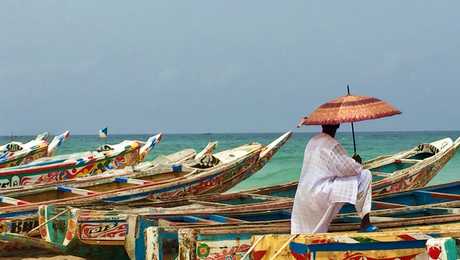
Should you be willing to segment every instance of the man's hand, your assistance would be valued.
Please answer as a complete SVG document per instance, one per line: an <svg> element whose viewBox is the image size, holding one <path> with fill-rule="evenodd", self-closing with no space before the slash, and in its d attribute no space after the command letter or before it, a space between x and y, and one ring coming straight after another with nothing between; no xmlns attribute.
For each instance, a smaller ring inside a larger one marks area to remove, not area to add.
<svg viewBox="0 0 460 260"><path fill-rule="evenodd" d="M354 160L360 164L362 164L362 160L359 154L354 154L352 157Z"/></svg>

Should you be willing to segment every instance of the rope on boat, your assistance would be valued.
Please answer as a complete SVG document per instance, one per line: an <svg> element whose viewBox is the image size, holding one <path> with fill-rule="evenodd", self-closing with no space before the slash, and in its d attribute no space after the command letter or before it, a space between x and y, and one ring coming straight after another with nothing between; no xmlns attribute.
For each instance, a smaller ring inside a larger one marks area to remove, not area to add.
<svg viewBox="0 0 460 260"><path fill-rule="evenodd" d="M67 209L61 212L53 217L49 219L43 223L34 228L28 232L27 231L27 236L30 236L33 232L37 230L51 221L68 212L72 208L67 208Z"/></svg>
<svg viewBox="0 0 460 260"><path fill-rule="evenodd" d="M262 241L262 239L266 236L264 235L262 236L260 236L249 249L241 259L242 260L246 259L252 252L254 250L258 243Z"/></svg>
<svg viewBox="0 0 460 260"><path fill-rule="evenodd" d="M299 235L297 234L293 235L292 235L283 245L280 249L278 249L270 259L270 260L274 260L277 259L278 255L282 254L281 253L290 243L291 242Z"/></svg>

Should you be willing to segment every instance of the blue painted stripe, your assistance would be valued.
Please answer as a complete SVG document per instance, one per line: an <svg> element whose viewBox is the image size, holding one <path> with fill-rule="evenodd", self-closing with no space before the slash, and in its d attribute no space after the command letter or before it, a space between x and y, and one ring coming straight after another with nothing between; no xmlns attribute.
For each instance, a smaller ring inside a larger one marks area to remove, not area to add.
<svg viewBox="0 0 460 260"><path fill-rule="evenodd" d="M126 183L128 182L128 178L126 177L116 177L114 180L115 183Z"/></svg>
<svg viewBox="0 0 460 260"><path fill-rule="evenodd" d="M378 250L395 250L400 249L421 248L425 248L426 240L413 240L411 241L404 241L386 242L364 243L338 243L316 244L311 244L309 245L293 242L290 243L290 248L293 253L303 254L307 252L317 252L340 251L355 251Z"/></svg>
<svg viewBox="0 0 460 260"><path fill-rule="evenodd" d="M170 217L164 218L171 221L179 222L194 223L198 223L203 221L205 220L197 217L191 216L173 216L175 217Z"/></svg>
<svg viewBox="0 0 460 260"><path fill-rule="evenodd" d="M219 215L212 215L208 216L208 219L216 222L224 223L228 223L229 221L230 220L226 217Z"/></svg>
<svg viewBox="0 0 460 260"><path fill-rule="evenodd" d="M66 192L72 192L72 189L68 188L64 186L58 186L57 189L57 191Z"/></svg>
<svg viewBox="0 0 460 260"><path fill-rule="evenodd" d="M0 214L0 218L5 218L18 217L23 216L36 215L38 211L39 210L31 210L29 211L22 211L7 213Z"/></svg>
<svg viewBox="0 0 460 260"><path fill-rule="evenodd" d="M64 186L58 186L57 189L58 191L65 192L72 192L72 189L68 188Z"/></svg>

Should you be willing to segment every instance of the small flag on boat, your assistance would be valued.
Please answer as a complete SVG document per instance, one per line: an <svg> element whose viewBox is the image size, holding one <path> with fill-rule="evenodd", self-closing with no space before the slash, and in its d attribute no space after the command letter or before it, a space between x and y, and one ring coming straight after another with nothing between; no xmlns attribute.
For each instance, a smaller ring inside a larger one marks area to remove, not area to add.
<svg viewBox="0 0 460 260"><path fill-rule="evenodd" d="M99 130L99 137L102 138L107 138L108 134L108 128L106 127Z"/></svg>

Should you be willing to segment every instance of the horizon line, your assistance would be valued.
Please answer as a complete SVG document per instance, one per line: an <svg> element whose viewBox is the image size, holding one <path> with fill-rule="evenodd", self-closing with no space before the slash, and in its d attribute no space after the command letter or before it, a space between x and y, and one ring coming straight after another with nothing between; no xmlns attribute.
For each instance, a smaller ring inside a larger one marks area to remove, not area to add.
<svg viewBox="0 0 460 260"><path fill-rule="evenodd" d="M161 132L165 135L201 135L224 134L277 134L284 133L288 131L292 131L294 133L306 134L317 133L320 131L305 131L287 130L285 131L247 132L188 132L190 133L182 132L173 132L169 133ZM425 132L429 133L438 132L460 132L460 130L372 130L362 130L358 131L355 131L355 133L416 133ZM139 135L154 135L160 132L154 133L113 133L108 136L116 136ZM10 134L11 135L0 134L0 137L25 137L34 136L44 132L39 132L36 134L22 134L18 135ZM81 133L73 134L72 132L69 134L76 136L97 136L97 133L93 134ZM351 133L351 131L338 131L338 133ZM54 135L53 133L49 135Z"/></svg>

